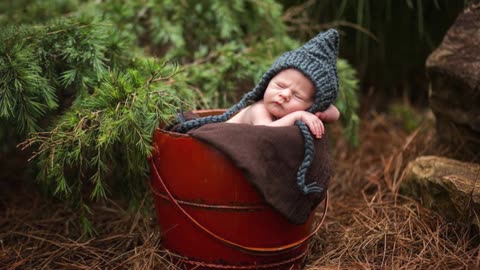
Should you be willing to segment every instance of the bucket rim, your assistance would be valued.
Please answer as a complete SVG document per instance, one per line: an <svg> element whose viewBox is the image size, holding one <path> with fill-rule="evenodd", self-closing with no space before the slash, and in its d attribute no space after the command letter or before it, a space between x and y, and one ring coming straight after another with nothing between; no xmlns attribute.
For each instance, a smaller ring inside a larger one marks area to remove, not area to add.
<svg viewBox="0 0 480 270"><path fill-rule="evenodd" d="M219 108L220 109L208 109L198 110L194 110L191 112L200 116L200 117L223 114L226 110L227 109L223 109ZM161 126L157 128L156 127L155 132L160 132L169 135L173 137L182 137L186 138L191 137L191 136L185 133L181 133L173 131L167 130L166 131L166 126L160 125Z"/></svg>
<svg viewBox="0 0 480 270"><path fill-rule="evenodd" d="M191 138L191 136L185 133L181 133L168 130L160 127L155 130L156 133L161 133L167 135L171 137L178 138Z"/></svg>

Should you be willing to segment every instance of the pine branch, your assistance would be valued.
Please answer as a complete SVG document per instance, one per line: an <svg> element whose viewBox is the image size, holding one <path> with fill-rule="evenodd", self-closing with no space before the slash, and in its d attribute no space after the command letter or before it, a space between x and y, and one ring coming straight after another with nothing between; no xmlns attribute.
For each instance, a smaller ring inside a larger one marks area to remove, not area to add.
<svg viewBox="0 0 480 270"><path fill-rule="evenodd" d="M85 98L82 103L75 105L57 121L56 127L49 132L42 132L32 133L29 139L19 146L24 147L38 147L33 157L39 161L40 169L39 180L47 186L51 186L55 194L68 200L78 200L78 194L92 186L89 198L82 201L106 199L109 191L109 181L115 178L114 186L126 185L131 180L126 178L126 174L136 181L137 189L131 191L131 195L139 194L138 189L144 188L144 182L147 169L147 158L151 153L153 132L160 122L168 122L172 117L176 108L181 102L167 87L164 80L152 80L151 74L157 74L161 78L171 77L178 71L177 67L146 61L145 65L148 72L141 74L136 70L129 70L125 72L110 72L101 77L101 82L94 94Z"/></svg>
<svg viewBox="0 0 480 270"><path fill-rule="evenodd" d="M57 99L54 89L50 84L43 76L39 61L31 47L21 41L27 32L24 29L16 27L8 27L0 33L0 120L12 123L16 128L19 135L24 135L29 132L38 131L39 127L37 123L48 111L57 107Z"/></svg>

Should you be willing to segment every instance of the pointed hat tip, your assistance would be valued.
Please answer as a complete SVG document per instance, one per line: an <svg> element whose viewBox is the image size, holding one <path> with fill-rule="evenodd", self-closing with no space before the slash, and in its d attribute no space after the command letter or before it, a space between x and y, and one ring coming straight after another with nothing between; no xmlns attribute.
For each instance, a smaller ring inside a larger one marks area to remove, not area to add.
<svg viewBox="0 0 480 270"><path fill-rule="evenodd" d="M339 35L337 30L334 29L330 29L323 33L323 35L325 39L334 50L338 52L339 42Z"/></svg>

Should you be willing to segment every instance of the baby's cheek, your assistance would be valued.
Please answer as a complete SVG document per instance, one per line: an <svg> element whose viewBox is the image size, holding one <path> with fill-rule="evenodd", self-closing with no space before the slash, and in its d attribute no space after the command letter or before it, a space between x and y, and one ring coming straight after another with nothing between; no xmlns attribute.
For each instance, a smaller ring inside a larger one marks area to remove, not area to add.
<svg viewBox="0 0 480 270"><path fill-rule="evenodd" d="M304 102L298 102L293 106L293 110L296 111L303 111L307 110L310 106L310 105Z"/></svg>

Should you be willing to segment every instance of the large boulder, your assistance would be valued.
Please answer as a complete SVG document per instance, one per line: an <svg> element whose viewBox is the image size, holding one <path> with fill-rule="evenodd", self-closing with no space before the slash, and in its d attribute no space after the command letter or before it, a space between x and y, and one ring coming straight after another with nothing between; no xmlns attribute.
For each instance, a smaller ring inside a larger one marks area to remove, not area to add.
<svg viewBox="0 0 480 270"><path fill-rule="evenodd" d="M427 74L431 83L429 94L430 106L436 117L437 132L441 141L446 142L450 145L458 146L467 151L476 152L480 151L480 4L471 4L456 20L448 31L441 44L428 58L426 62Z"/></svg>
<svg viewBox="0 0 480 270"><path fill-rule="evenodd" d="M474 225L480 228L480 164L469 163L451 159L435 156L422 156L410 162L405 170L403 178L400 187L401 193L417 199L426 207L433 209L441 215L448 219Z"/></svg>

